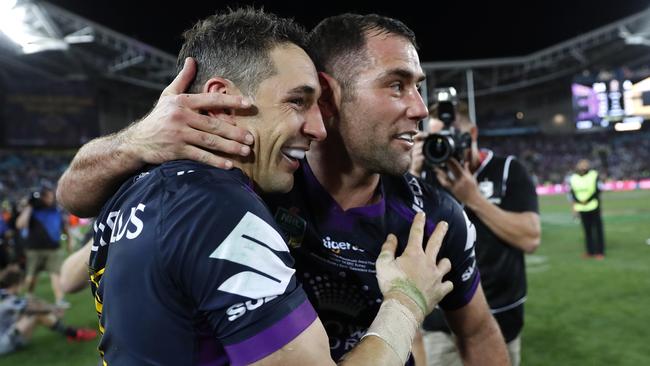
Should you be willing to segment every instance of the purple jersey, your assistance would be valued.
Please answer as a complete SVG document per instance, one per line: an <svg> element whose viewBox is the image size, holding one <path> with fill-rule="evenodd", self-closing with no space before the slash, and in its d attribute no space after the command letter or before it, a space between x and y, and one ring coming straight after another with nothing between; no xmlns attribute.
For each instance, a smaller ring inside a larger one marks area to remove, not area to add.
<svg viewBox="0 0 650 366"><path fill-rule="evenodd" d="M95 245L92 249L90 261L92 285L103 334L99 348L107 365L244 365L260 359L279 349L296 337L316 319L316 314L296 280L291 255L267 207L251 189L250 180L239 170L225 171L194 162L177 161L164 164L127 181L105 206L96 221Z"/></svg>
<svg viewBox="0 0 650 366"><path fill-rule="evenodd" d="M283 230L296 262L297 275L326 329L329 337L332 356L336 361L354 346L365 332L378 312L382 299L375 275L375 263L387 234L394 233L399 239L398 256L402 252L407 242L411 224L416 212L423 211L427 214L426 239L432 233L437 222L444 220L449 223L449 229L439 254L439 258L447 257L452 262L452 271L444 278L453 281L454 290L443 299L440 305L443 309L450 310L461 308L471 300L480 281L474 253L475 230L460 206L445 192L422 184L419 179L409 175L398 177L382 176L379 187L382 199L376 204L344 211L325 190L315 178L305 160L301 168L295 175L294 189L286 195L273 195L264 197L274 213L277 223Z"/></svg>

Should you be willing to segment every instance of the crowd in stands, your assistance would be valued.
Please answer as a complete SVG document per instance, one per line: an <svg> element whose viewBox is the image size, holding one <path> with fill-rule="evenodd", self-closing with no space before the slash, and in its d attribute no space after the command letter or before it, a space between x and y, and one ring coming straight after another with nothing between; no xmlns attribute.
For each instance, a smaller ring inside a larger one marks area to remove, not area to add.
<svg viewBox="0 0 650 366"><path fill-rule="evenodd" d="M544 135L540 134L499 137L485 137L481 139L481 144L502 155L515 155L524 163L537 180L536 184L559 183L564 182L565 178L573 169L577 161L582 158L589 159L594 167L601 172L606 180L618 180L650 178L650 132L646 131L620 133L616 132L564 135Z"/></svg>
<svg viewBox="0 0 650 366"><path fill-rule="evenodd" d="M16 203L23 197L26 197L30 192L39 187L46 186L53 186L66 168L74 155L74 151L43 151L21 150L0 150L0 172L2 172L0 182L0 199Z"/></svg>

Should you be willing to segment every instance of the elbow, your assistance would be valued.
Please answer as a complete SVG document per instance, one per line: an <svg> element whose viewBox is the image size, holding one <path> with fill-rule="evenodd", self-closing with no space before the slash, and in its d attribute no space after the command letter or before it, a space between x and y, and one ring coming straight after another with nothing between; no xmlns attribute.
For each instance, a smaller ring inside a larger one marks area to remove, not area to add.
<svg viewBox="0 0 650 366"><path fill-rule="evenodd" d="M533 238L528 239L524 247L524 252L527 254L531 254L535 252L538 248L541 242L541 240L540 236L537 236Z"/></svg>
<svg viewBox="0 0 650 366"><path fill-rule="evenodd" d="M100 209L91 208L89 210L88 207L84 208L78 204L81 196L75 194L70 187L71 185L66 177L66 172L59 180L56 191L56 201L67 211L81 218L89 218L95 216Z"/></svg>
<svg viewBox="0 0 650 366"><path fill-rule="evenodd" d="M78 213L75 207L70 203L69 196L67 187L68 185L66 177L66 171L61 177L58 182L56 192L56 201L66 210L76 215Z"/></svg>
<svg viewBox="0 0 650 366"><path fill-rule="evenodd" d="M527 239L525 240L524 251L527 254L531 254L535 252L538 248L541 243L541 229L538 224L534 230L530 233Z"/></svg>
<svg viewBox="0 0 650 366"><path fill-rule="evenodd" d="M532 213L530 217L528 232L524 241L524 252L527 254L531 254L535 252L541 243L541 224L540 219L538 214Z"/></svg>

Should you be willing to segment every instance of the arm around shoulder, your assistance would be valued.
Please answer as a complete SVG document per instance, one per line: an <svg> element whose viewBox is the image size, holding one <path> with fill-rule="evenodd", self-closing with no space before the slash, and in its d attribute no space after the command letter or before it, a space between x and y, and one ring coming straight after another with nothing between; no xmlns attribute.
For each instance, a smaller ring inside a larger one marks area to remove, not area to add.
<svg viewBox="0 0 650 366"><path fill-rule="evenodd" d="M132 152L127 139L129 129L128 128L117 133L95 139L83 146L77 153L69 166L59 180L57 188L57 200L68 211L80 217L91 217L97 214L105 202L117 189L119 185L129 176L145 165L144 161L140 160L137 155Z"/></svg>
<svg viewBox="0 0 650 366"><path fill-rule="evenodd" d="M88 269L88 263L93 240L91 239L81 248L66 258L61 266L60 275L60 282L63 293L72 293L81 290L87 285L89 280Z"/></svg>

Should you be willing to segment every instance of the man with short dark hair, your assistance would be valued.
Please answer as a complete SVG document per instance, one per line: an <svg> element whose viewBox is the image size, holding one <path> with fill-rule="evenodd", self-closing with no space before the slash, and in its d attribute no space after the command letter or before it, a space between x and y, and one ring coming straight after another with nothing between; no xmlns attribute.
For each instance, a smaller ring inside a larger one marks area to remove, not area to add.
<svg viewBox="0 0 650 366"><path fill-rule="evenodd" d="M364 335L372 334L371 320L381 310L382 296L380 285L374 278L375 262L380 252L378 244L388 232L396 233L400 243L406 242L412 220L423 212L427 215L426 234L431 234L440 220L449 222L449 232L440 252L440 257L450 258L453 270L446 278L454 283L454 291L441 302L459 334L467 364L503 365L507 358L502 338L485 302L474 260L474 232L458 204L446 193L423 186L417 178L403 175L409 166L411 149L418 121L428 114L418 88L424 77L413 32L400 21L376 15L343 14L325 19L311 32L308 50L319 70L323 93L319 103L329 138L315 142L294 177L296 184L288 195L265 196L296 257L299 277L327 330L334 360L353 348ZM80 153L62 179L63 194L70 197L71 205L85 210L97 205L97 194L82 205L73 192L82 186L69 184L86 175L103 190L110 190L110 182L97 179L97 169L83 169L92 149L95 155L109 154L106 142ZM148 118L136 125L142 129L152 126L168 126L183 122L154 112L155 118ZM181 147L187 145L181 139L160 137L151 143ZM119 133L127 140L142 141L132 129ZM187 107L167 105L173 109L187 111ZM132 166L133 160L125 158L124 166Z"/></svg>
<svg viewBox="0 0 650 366"><path fill-rule="evenodd" d="M320 91L316 69L304 49L304 30L291 21L253 9L236 9L201 20L186 35L178 62L192 56L200 66L191 90L196 92L245 96L251 100L251 107L241 112L219 107L204 110L206 114L229 120L250 133L255 141L249 158L232 158L235 169L228 171L193 161L177 160L146 168L128 179L104 206L95 223L96 232L90 258L91 280L103 334L99 348L105 364L130 365L160 364L173 365L332 365L324 328L297 279L289 250L271 213L256 192L288 192L293 186L294 174L311 143L325 139L325 131L317 103ZM379 284L384 300L373 324L373 333L343 359L344 364L369 365L400 365L406 359L412 338L425 314L452 288L452 283L441 281L450 264L444 258L437 267L435 260L446 226L439 224L425 253L422 248L424 217L417 216L404 254L395 260L396 239L390 235L377 262Z"/></svg>

